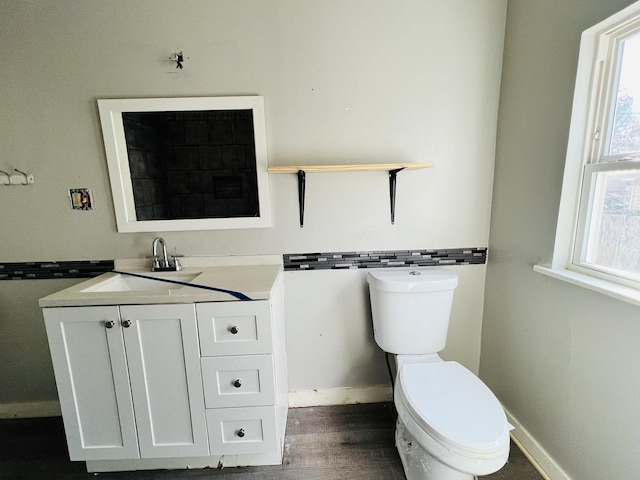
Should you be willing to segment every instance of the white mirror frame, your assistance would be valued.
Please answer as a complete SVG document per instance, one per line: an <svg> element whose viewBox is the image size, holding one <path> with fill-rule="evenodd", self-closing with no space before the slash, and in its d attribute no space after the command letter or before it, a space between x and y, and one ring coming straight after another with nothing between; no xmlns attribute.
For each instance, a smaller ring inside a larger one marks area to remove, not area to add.
<svg viewBox="0 0 640 480"><path fill-rule="evenodd" d="M271 226L270 201L264 108L264 99L260 96L237 96L235 97L200 97L125 99L99 99L98 104L112 193L118 232L155 232L224 229L265 228ZM208 110L252 110L253 118L258 196L260 216L256 217L211 218L137 221L136 216L134 198L122 114L124 112L179 111L206 111Z"/></svg>

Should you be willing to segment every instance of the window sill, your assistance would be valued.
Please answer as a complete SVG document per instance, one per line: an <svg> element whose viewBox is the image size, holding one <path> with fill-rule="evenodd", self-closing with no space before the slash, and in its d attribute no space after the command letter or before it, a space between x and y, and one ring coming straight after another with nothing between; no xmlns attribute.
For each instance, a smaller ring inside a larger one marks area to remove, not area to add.
<svg viewBox="0 0 640 480"><path fill-rule="evenodd" d="M534 271L558 280L564 281L617 299L635 305L640 306L640 291L634 288L621 285L570 270L564 269L554 269L548 266L540 265L534 265Z"/></svg>

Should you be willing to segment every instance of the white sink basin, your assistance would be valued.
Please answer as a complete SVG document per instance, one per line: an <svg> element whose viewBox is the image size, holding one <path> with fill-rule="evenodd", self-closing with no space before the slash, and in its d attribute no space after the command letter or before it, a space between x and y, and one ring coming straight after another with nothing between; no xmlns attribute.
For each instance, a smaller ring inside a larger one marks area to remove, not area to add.
<svg viewBox="0 0 640 480"><path fill-rule="evenodd" d="M99 292L116 292L139 291L160 291L177 290L185 287L183 285L162 281L162 279L187 283L195 279L202 272L178 273L169 272L160 274L154 273L144 274L146 276L155 278L142 278L134 276L121 274L117 274L113 277L104 280L90 287L86 288L80 291L84 293Z"/></svg>

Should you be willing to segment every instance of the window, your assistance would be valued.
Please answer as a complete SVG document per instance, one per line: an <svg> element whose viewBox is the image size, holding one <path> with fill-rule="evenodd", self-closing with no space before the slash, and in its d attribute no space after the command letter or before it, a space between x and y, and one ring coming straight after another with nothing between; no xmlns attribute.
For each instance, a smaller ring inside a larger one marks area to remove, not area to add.
<svg viewBox="0 0 640 480"><path fill-rule="evenodd" d="M590 278L587 283L613 286L613 290L630 292L634 303L640 303L640 2L636 2L622 11L583 33L576 85L554 257L551 269L557 273L564 270L573 278Z"/></svg>

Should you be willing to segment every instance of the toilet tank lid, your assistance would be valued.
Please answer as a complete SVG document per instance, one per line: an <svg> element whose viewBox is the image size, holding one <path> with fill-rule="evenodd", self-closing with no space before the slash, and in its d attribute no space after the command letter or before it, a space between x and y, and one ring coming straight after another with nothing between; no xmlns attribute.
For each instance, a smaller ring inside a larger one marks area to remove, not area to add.
<svg viewBox="0 0 640 480"><path fill-rule="evenodd" d="M458 282L458 277L456 273L450 270L434 267L423 269L379 269L368 272L368 281L369 285L379 290L393 292L430 292L456 289Z"/></svg>

